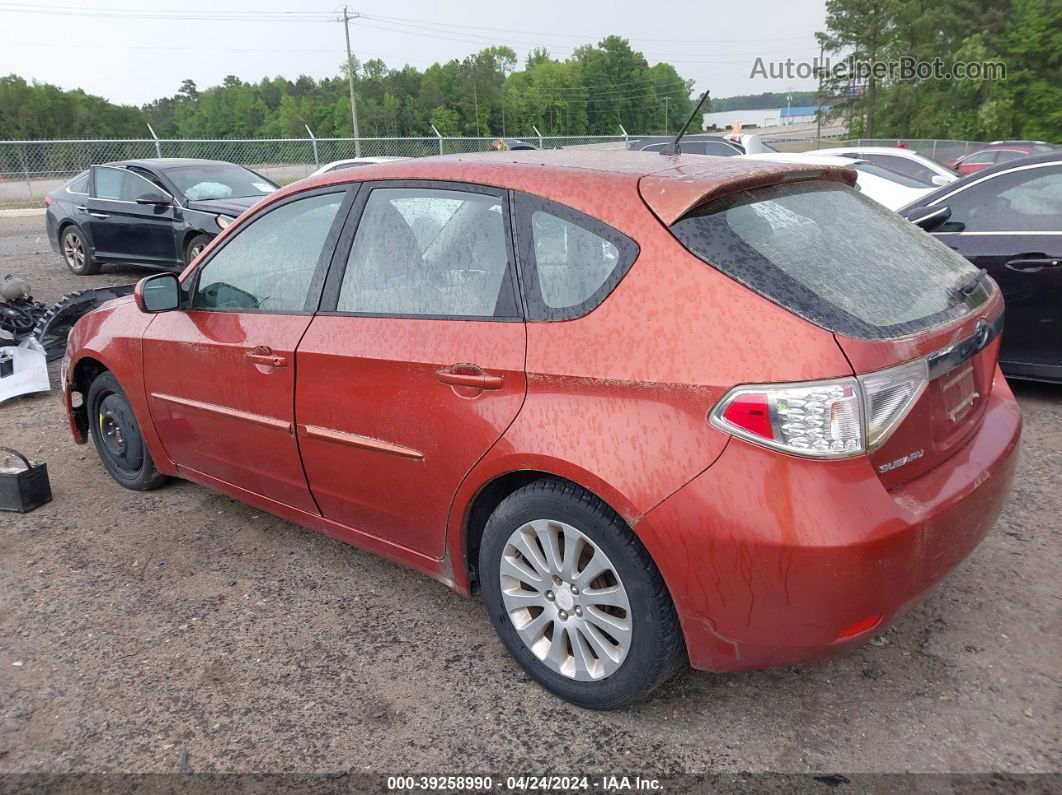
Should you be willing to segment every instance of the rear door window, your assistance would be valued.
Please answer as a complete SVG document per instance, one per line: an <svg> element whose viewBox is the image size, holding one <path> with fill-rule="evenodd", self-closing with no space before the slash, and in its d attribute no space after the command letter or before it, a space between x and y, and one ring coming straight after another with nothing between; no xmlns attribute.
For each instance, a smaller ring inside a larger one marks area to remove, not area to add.
<svg viewBox="0 0 1062 795"><path fill-rule="evenodd" d="M564 320L586 315L603 301L631 267L638 253L638 247L630 238L608 225L566 206L525 194L516 194L518 242L528 320Z"/></svg>
<svg viewBox="0 0 1062 795"><path fill-rule="evenodd" d="M519 315L512 283L504 197L493 193L415 187L411 188L374 188L370 192L360 220L339 291L337 311L378 316L492 318L512 318Z"/></svg>
<svg viewBox="0 0 1062 795"><path fill-rule="evenodd" d="M817 180L737 192L690 212L671 227L678 240L696 256L776 303L822 327L847 336L876 339L904 336L964 315L988 299L986 281L966 296L958 289L974 282L978 270L968 261L910 223L843 184Z"/></svg>

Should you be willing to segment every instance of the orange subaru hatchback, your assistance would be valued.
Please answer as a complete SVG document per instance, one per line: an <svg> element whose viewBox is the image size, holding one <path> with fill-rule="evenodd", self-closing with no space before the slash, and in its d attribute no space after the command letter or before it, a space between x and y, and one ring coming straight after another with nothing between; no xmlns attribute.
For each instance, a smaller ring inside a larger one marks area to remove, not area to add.
<svg viewBox="0 0 1062 795"><path fill-rule="evenodd" d="M619 152L532 152L402 161L321 175L272 194L226 229L182 275L150 275L134 292L80 319L70 338L62 376L74 439L92 439L106 469L126 488L152 489L169 476L185 478L420 570L467 594L478 588L501 641L532 677L557 695L586 707L611 708L645 695L684 664L719 672L803 662L861 644L961 561L993 525L1010 486L1021 423L1018 407L996 365L1004 307L995 283L928 235L853 191L853 171L728 159Z"/></svg>

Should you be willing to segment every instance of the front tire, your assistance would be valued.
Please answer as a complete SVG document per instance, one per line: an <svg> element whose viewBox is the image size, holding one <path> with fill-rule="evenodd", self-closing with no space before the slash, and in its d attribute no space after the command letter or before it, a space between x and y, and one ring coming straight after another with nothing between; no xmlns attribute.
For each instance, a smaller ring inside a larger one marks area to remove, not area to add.
<svg viewBox="0 0 1062 795"><path fill-rule="evenodd" d="M149 453L133 411L117 380L110 372L103 372L91 383L87 398L88 422L95 448L106 470L120 485L132 490L145 491L155 489L166 481L167 477L158 472Z"/></svg>
<svg viewBox="0 0 1062 795"><path fill-rule="evenodd" d="M85 243L83 235L77 227L71 225L64 228L60 235L60 249L65 263L72 273L83 276L97 274L99 270L99 264L94 261Z"/></svg>
<svg viewBox="0 0 1062 795"><path fill-rule="evenodd" d="M480 547L479 580L490 619L509 652L532 677L552 693L572 703L592 709L616 709L642 698L684 666L686 656L678 619L662 578L644 547L623 520L600 499L573 484L546 477L521 488L503 500L488 521Z"/></svg>
<svg viewBox="0 0 1062 795"><path fill-rule="evenodd" d="M202 234L192 237L186 246L184 261L186 266L192 263L211 241L213 237L209 235Z"/></svg>

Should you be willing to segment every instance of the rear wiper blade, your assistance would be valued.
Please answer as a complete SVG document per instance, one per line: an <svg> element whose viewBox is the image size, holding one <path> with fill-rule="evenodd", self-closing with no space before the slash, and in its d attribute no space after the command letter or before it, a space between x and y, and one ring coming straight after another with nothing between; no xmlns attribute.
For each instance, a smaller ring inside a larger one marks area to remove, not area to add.
<svg viewBox="0 0 1062 795"><path fill-rule="evenodd" d="M961 296L966 297L972 294L978 287L987 274L986 270L982 268L978 268L976 273L955 288L955 291Z"/></svg>

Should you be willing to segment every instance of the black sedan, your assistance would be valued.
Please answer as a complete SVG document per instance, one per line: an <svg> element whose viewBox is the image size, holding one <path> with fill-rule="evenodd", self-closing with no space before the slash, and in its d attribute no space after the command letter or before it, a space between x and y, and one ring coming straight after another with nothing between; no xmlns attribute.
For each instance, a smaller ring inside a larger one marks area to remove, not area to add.
<svg viewBox="0 0 1062 795"><path fill-rule="evenodd" d="M114 162L92 167L46 197L46 228L50 243L74 274L85 275L97 273L102 262L128 262L170 269L183 269L233 219L279 186L257 173L228 162L197 159L162 158Z"/></svg>
<svg viewBox="0 0 1062 795"><path fill-rule="evenodd" d="M1062 382L1062 153L1057 150L1000 163L942 187L901 209L900 213L988 272L1001 288L1008 309L999 360L1005 374L1018 378Z"/></svg>

